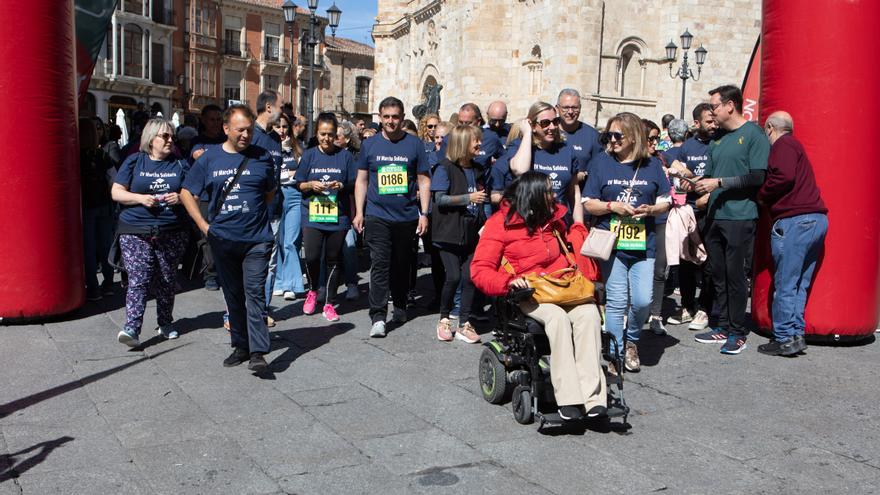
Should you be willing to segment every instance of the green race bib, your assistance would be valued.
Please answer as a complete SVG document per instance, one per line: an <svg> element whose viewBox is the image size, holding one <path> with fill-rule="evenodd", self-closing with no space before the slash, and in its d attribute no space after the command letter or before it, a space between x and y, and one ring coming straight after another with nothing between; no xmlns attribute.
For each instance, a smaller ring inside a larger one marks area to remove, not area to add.
<svg viewBox="0 0 880 495"><path fill-rule="evenodd" d="M619 250L625 250L646 251L646 245L647 231L644 218L636 219L629 217L619 217L616 215L612 215L610 223L611 231L617 232L617 243L616 248Z"/></svg>
<svg viewBox="0 0 880 495"><path fill-rule="evenodd" d="M339 210L336 195L315 195L310 198L308 206L308 216L309 222L318 223L338 223L339 217Z"/></svg>
<svg viewBox="0 0 880 495"><path fill-rule="evenodd" d="M385 165L379 167L377 172L378 184L378 192L380 195L399 194L406 194L408 191L408 175L406 166L400 165Z"/></svg>

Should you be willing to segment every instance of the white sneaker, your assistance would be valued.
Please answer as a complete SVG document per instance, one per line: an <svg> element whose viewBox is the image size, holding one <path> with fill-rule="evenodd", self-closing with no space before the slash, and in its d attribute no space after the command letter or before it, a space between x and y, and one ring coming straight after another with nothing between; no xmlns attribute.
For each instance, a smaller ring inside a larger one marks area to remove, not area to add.
<svg viewBox="0 0 880 495"><path fill-rule="evenodd" d="M370 332L370 338L384 338L386 335L386 326L385 322L381 321L376 321L372 326Z"/></svg>
<svg viewBox="0 0 880 495"><path fill-rule="evenodd" d="M662 320L662 317L656 316L652 316L650 319L650 328L652 332L656 335L660 336L668 334Z"/></svg>
<svg viewBox="0 0 880 495"><path fill-rule="evenodd" d="M292 291L285 291L281 294L285 300L292 301L296 300L296 294Z"/></svg>
<svg viewBox="0 0 880 495"><path fill-rule="evenodd" d="M708 326L709 320L708 315L704 311L700 310L694 316L691 322L688 327L691 330L700 331L704 330Z"/></svg>
<svg viewBox="0 0 880 495"><path fill-rule="evenodd" d="M691 322L693 319L693 317L686 309L682 308L680 317L671 316L667 318L667 322L674 325L679 325L685 323Z"/></svg>
<svg viewBox="0 0 880 495"><path fill-rule="evenodd" d="M284 292L283 290L274 290L272 293L273 296L283 296Z"/></svg>
<svg viewBox="0 0 880 495"><path fill-rule="evenodd" d="M122 329L117 336L118 342L126 345L132 348L137 347L141 344L136 336Z"/></svg>
<svg viewBox="0 0 880 495"><path fill-rule="evenodd" d="M170 325L165 326L161 326L157 328L157 334L169 340L179 338L179 333Z"/></svg>

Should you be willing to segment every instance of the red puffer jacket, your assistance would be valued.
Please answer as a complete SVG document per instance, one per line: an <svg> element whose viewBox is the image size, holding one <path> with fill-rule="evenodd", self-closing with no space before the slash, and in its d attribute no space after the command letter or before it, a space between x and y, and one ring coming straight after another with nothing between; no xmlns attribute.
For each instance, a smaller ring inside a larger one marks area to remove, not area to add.
<svg viewBox="0 0 880 495"><path fill-rule="evenodd" d="M529 237L524 220L518 214L514 214L509 225L504 226L510 205L506 202L501 205L500 210L489 218L484 227L471 264L471 277L474 284L480 291L489 296L503 296L507 294L509 282L515 277L500 268L502 256L506 258L517 274L540 273L548 273L570 266L552 230L557 229L566 240L564 217L567 210L564 206L557 204L553 217L549 223ZM591 280L598 280L598 270L593 262L578 255L576 259L579 269ZM586 236L586 228L581 224L575 224L569 236L577 254Z"/></svg>

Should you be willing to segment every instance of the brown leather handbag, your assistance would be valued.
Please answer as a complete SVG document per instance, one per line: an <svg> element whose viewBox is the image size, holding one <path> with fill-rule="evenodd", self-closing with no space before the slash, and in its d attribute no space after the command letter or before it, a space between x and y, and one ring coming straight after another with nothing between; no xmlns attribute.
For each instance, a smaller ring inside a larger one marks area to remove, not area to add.
<svg viewBox="0 0 880 495"><path fill-rule="evenodd" d="M554 233L570 266L545 274L531 273L522 275L527 281L530 287L535 289L532 298L538 303L544 303L568 306L595 302L595 285L579 271L572 255L558 232L554 228ZM516 275L515 271L506 258L502 258L501 266L510 274Z"/></svg>

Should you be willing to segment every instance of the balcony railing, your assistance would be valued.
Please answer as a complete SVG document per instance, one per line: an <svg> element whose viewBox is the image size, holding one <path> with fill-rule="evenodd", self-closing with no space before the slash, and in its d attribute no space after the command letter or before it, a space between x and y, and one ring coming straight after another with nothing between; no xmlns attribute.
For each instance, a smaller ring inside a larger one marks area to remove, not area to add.
<svg viewBox="0 0 880 495"><path fill-rule="evenodd" d="M298 61L298 65L302 67L311 67L309 53L305 52L300 52L300 56ZM314 67L319 68L323 67L324 63L323 55L319 55L315 56L315 60Z"/></svg>
<svg viewBox="0 0 880 495"><path fill-rule="evenodd" d="M215 37L197 33L191 33L191 35L193 42L196 46L199 46L212 49L216 48L216 39Z"/></svg>
<svg viewBox="0 0 880 495"><path fill-rule="evenodd" d="M175 83L173 75L171 71L162 70L158 70L153 67L152 76L152 82L156 84L164 85L169 86L173 86L177 83Z"/></svg>
<svg viewBox="0 0 880 495"><path fill-rule="evenodd" d="M242 43L238 40L228 39L224 39L223 54L238 57L247 57L250 51L249 43Z"/></svg>
<svg viewBox="0 0 880 495"><path fill-rule="evenodd" d="M261 60L265 62L272 62L286 64L290 63L289 51L285 49L283 50L277 47L265 46L263 51Z"/></svg>
<svg viewBox="0 0 880 495"><path fill-rule="evenodd" d="M369 106L367 101L361 101L356 99L354 103L354 112L357 113L369 113Z"/></svg>
<svg viewBox="0 0 880 495"><path fill-rule="evenodd" d="M156 9L151 17L153 21L157 23L171 26L175 25L174 18L174 11L171 9Z"/></svg>

